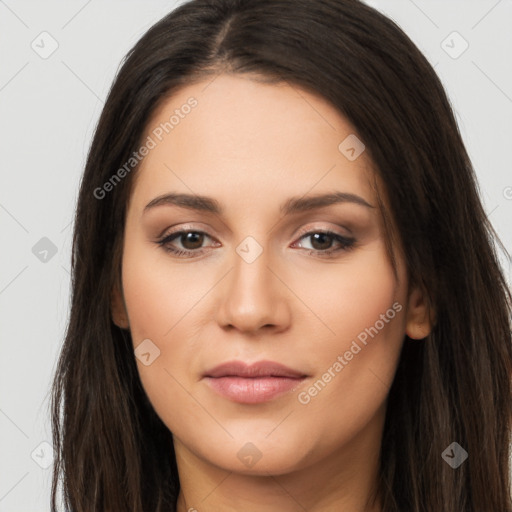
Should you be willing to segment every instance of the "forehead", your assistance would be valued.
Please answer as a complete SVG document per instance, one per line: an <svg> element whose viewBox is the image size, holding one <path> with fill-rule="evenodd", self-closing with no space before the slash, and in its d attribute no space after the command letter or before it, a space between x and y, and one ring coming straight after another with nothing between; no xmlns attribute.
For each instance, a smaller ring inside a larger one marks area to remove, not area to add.
<svg viewBox="0 0 512 512"><path fill-rule="evenodd" d="M286 82L275 84L263 83L249 76L233 75L220 75L184 87L162 102L146 125L142 141L152 140L151 148L139 166L133 194L135 202L142 202L162 193L173 191L211 195L231 203L238 199L241 205L255 202L267 206L274 200L280 204L285 197L324 192L335 190L362 195L369 202L374 202L374 192L369 180L373 174L371 161L365 151L354 159L363 147L352 125L326 100Z"/></svg>

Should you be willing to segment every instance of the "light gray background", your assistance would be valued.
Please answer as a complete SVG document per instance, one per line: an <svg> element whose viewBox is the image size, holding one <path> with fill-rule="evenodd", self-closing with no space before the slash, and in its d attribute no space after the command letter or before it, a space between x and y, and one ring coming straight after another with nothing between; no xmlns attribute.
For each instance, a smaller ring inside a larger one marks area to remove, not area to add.
<svg viewBox="0 0 512 512"><path fill-rule="evenodd" d="M0 384L0 512L48 511L51 470L39 466L51 463L51 434L47 411L49 386L63 338L68 313L71 225L79 181L94 128L108 90L123 56L149 27L178 4L171 1L30 1L0 0L0 138L1 142L0 215L2 246L0 253L0 331L1 337ZM477 173L486 210L508 251L512 253L512 156L512 0L381 0L368 2L395 20L421 49L435 68L446 88L456 112L460 128ZM45 236L56 246L56 255L40 253L37 258L32 249ZM33 43L40 53L51 49L52 38L59 44L57 50L45 60L32 47ZM511 263L502 255L502 262L510 284ZM470 46L458 57L465 46L464 39Z"/></svg>

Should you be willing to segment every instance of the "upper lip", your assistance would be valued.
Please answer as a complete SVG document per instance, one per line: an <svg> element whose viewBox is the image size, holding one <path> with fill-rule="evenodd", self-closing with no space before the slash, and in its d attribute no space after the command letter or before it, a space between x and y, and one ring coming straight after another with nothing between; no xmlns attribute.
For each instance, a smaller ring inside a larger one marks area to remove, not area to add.
<svg viewBox="0 0 512 512"><path fill-rule="evenodd" d="M300 378L307 376L302 372L298 371L285 366L279 363L270 361L261 361L250 364L240 361L228 361L217 366L205 372L204 376L209 377L216 378L228 376L234 376L250 378L261 377L277 377Z"/></svg>

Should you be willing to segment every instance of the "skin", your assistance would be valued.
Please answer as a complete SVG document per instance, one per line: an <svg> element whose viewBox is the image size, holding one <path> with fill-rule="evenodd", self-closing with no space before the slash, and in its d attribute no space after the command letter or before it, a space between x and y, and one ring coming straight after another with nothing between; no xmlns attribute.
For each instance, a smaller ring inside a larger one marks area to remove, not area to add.
<svg viewBox="0 0 512 512"><path fill-rule="evenodd" d="M136 359L141 381L157 413L173 434L181 485L177 511L348 511L381 510L378 502L370 508L365 506L378 475L378 460L388 391L394 376L405 333L416 339L424 338L430 330L425 299L420 289L409 289L401 253L397 248L398 281L386 251L383 227L372 182L373 170L367 152L350 162L337 147L355 129L326 100L286 83L267 85L250 76L225 75L187 86L162 103L148 123L143 140L193 95L199 104L150 151L138 169L127 211L122 262L122 290L113 291L112 307L114 323L131 331L134 347L149 338L161 353L148 367ZM276 361L309 375L296 389L262 404L238 404L214 392L202 378L204 371L233 358L251 363L262 360ZM306 405L297 398L319 380L365 328L372 326L396 303L403 307ZM289 198L339 191L358 195L375 208L348 202L282 216L278 207ZM166 204L143 210L156 197L172 192L205 195L216 199L225 211L220 215ZM156 243L162 236L183 228L208 234L200 241L177 237L167 245L196 253L191 257L177 257ZM317 242L310 235L327 230L356 239L355 247L324 257L321 252L341 245L333 239ZM263 250L250 264L236 252L238 245L251 235ZM261 457L251 468L236 455L248 443L253 443Z"/></svg>

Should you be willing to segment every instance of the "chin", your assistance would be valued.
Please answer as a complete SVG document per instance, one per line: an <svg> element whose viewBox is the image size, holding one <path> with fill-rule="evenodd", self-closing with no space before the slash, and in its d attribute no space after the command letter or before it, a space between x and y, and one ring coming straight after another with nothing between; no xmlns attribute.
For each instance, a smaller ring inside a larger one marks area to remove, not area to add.
<svg viewBox="0 0 512 512"><path fill-rule="evenodd" d="M263 439L258 438L250 442L251 435L244 436L243 440L237 439L231 439L223 443L213 443L209 446L202 446L198 453L201 458L209 464L216 466L224 470L246 475L258 475L262 476L286 474L304 468L310 458L303 444L297 439L297 443L289 442L285 444L280 439L278 443Z"/></svg>

